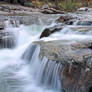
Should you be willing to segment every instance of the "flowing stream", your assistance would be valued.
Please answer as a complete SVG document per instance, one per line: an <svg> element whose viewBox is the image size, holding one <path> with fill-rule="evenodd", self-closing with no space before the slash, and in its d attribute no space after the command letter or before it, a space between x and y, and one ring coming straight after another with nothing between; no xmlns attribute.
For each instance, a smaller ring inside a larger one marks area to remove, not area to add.
<svg viewBox="0 0 92 92"><path fill-rule="evenodd" d="M47 26L40 24L42 25L35 25L35 24L28 26L20 25L18 28L14 27L13 27L6 22L6 26L5 31L8 32L6 31L12 32L13 38L16 44L16 47L11 49L7 49L7 44L9 47L13 44L12 39L9 44L5 43L8 41L2 42L0 43L4 44L1 46L5 48L0 49L0 92L61 92L61 82L59 77L59 73L62 67L63 66L55 61L49 60L45 57L42 57L40 60L39 57L40 47L33 44L30 44L34 41L38 41L39 39L39 37L44 28L48 27ZM92 38L92 33L90 29L88 32L71 31L70 26L68 26L64 28L59 32L57 32L46 38L44 38L40 39L45 41L54 40L58 40L58 39L75 41L78 40L84 40L88 39L91 40ZM75 25L71 27L76 27ZM12 38L11 36L10 40Z"/></svg>
<svg viewBox="0 0 92 92"><path fill-rule="evenodd" d="M11 40L9 40L10 42L11 43L7 43L9 37L5 36L8 37L5 39L7 40L1 41L2 47L0 50L0 92L59 92L61 89L61 83L59 79L59 70L61 67L61 65L60 64L56 64L56 62L50 61L45 57L43 57L42 61L39 60L39 56L40 48L39 46L32 46L30 48L30 44L34 41L40 40L39 39L39 37L41 33L46 26L44 25L36 25L34 24L30 26L26 26L22 25L17 28L15 27L11 27L13 26L9 24L7 20L6 22L6 27L4 31L5 32L9 32L13 34L11 34L10 35L10 39L12 39L12 37L11 35L13 35L13 40L15 41L16 45L16 47L15 48L11 48L11 44L12 46L13 44L12 40ZM8 46L9 48L9 49L7 48ZM34 50L33 52L31 51Z"/></svg>

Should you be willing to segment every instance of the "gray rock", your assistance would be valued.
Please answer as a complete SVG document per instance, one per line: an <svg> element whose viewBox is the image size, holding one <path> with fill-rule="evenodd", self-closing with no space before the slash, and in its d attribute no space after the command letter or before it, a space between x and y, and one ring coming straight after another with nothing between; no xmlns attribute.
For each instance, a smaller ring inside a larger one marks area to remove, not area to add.
<svg viewBox="0 0 92 92"><path fill-rule="evenodd" d="M60 41L56 41L42 42L44 41L36 42L33 43L40 45L40 57L44 57L44 56L48 58L48 59L54 61L52 62L57 61L58 61L63 65L63 69L61 71L60 76L62 84L62 89L63 87L64 92L89 92L89 90L92 90L92 41L80 41L76 42L76 43L65 40L64 41L62 40L58 40Z"/></svg>

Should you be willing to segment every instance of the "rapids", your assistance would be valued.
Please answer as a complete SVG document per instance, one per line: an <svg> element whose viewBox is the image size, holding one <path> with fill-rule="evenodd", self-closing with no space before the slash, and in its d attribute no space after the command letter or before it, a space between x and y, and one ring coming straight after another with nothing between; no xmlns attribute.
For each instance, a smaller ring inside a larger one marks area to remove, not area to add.
<svg viewBox="0 0 92 92"><path fill-rule="evenodd" d="M8 24L8 21L6 21L6 26L5 31L13 31L13 33L15 37L14 39L16 40L16 47L11 49L5 48L0 49L0 92L61 92L62 89L59 73L62 67L63 66L55 61L49 60L45 57L41 57L41 59L39 59L39 57L40 47L32 44L33 41L38 41L40 40L39 37L41 33L47 26L45 25L35 25L35 24L28 26L21 25L18 27L13 26ZM41 40L47 41L54 40L60 40L58 39L65 40L75 41L80 40L87 40L85 39L91 40L92 38L91 34L92 34L90 29L88 32L79 32L77 31L75 32L68 27L70 26L67 26L64 28L59 32L57 32L53 34L49 37L42 38ZM2 46L6 47L8 46L5 46L10 44L6 44ZM77 25L73 25L74 28Z"/></svg>
<svg viewBox="0 0 92 92"><path fill-rule="evenodd" d="M16 40L16 47L14 48L9 48L8 50L7 46L8 44L2 43L4 47L0 49L0 92L57 92L55 91L59 92L61 90L61 86L58 75L59 68L61 67L60 64L56 64L55 66L55 62L51 61L50 62L44 57L42 61L42 64L39 60L39 56L40 48L38 47L34 48L34 51L28 52L27 53L27 48L29 51L30 44L34 41L38 41L39 39L39 37L44 28L46 28L46 26L44 25L36 25L26 26L22 25L18 27L13 27L15 26L10 25L8 21L5 22L6 26L6 27L4 31L9 31L9 32L13 31L13 33L15 36L14 40ZM50 71L49 72L50 66L51 65L53 65ZM47 72L46 73L45 72L45 67ZM31 59L28 59L28 55L30 58ZM30 54L32 54L31 58L30 56ZM20 58L24 56L24 58ZM44 75L43 75L44 73L46 74ZM30 62L32 63L27 63ZM51 82L49 81L52 80ZM49 82L51 83L46 83ZM46 67L47 65L47 69ZM39 68L40 66L40 70ZM38 71L37 69L38 67ZM54 68L54 72L53 70ZM59 84L58 82L59 80Z"/></svg>

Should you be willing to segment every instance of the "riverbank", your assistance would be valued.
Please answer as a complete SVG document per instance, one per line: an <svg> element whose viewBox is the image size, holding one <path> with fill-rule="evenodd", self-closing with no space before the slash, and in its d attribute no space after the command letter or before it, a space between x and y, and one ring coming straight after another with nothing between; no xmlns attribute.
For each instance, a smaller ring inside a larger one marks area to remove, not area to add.
<svg viewBox="0 0 92 92"><path fill-rule="evenodd" d="M38 16L44 14L56 14L67 15L76 16L82 19L90 19L88 18L92 19L91 14L92 16L92 8L85 7L77 9L75 12L69 12L56 10L52 8L45 9L43 8L44 9L40 8L36 8L26 7L16 4L1 3L0 4L0 17L5 16L28 16L37 15Z"/></svg>

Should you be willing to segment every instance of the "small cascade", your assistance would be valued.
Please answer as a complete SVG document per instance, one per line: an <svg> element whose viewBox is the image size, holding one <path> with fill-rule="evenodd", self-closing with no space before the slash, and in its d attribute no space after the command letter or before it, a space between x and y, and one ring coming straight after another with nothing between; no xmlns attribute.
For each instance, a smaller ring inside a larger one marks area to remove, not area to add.
<svg viewBox="0 0 92 92"><path fill-rule="evenodd" d="M8 20L4 22L5 28L2 30L0 30L0 48L14 48L17 42L16 43L16 38L17 34L15 33L17 33L16 29L15 31L13 27L15 27L13 25L15 24L10 24L10 20L9 22Z"/></svg>
<svg viewBox="0 0 92 92"><path fill-rule="evenodd" d="M49 60L45 57L41 56L43 57L39 56L40 52L40 46L33 44L24 52L26 53L24 53L22 58L28 61L30 61L29 64L30 62L30 67L32 70L33 75L39 85L43 85L46 86L51 89L57 90L57 92L60 92L62 88L61 87L60 75L60 71L62 67L62 66L59 62L51 60Z"/></svg>
<svg viewBox="0 0 92 92"><path fill-rule="evenodd" d="M16 20L12 19L14 20L11 19L9 19L5 21L5 25L6 29L8 26L8 28L11 27L15 28L13 27L19 27L20 23L20 21Z"/></svg>
<svg viewBox="0 0 92 92"><path fill-rule="evenodd" d="M62 29L61 30L56 32L52 34L47 38L47 37L42 38L41 40L47 41L54 40L63 40L74 41L87 40L92 40L92 27L90 26L84 26L86 27L82 26L78 26L72 25L73 26L68 25L66 26Z"/></svg>
<svg viewBox="0 0 92 92"><path fill-rule="evenodd" d="M37 46L38 45L32 44L33 45L29 46L25 53L23 54L22 58L29 61L31 60L34 52ZM30 49L31 49L31 50L30 51Z"/></svg>
<svg viewBox="0 0 92 92"><path fill-rule="evenodd" d="M16 44L16 39L14 38L16 38L14 33L12 32L7 31L3 31L1 32L0 33L0 48L14 48Z"/></svg>
<svg viewBox="0 0 92 92"><path fill-rule="evenodd" d="M40 56L40 46L39 46L35 44L30 44L34 41L36 41L40 40L39 37L43 29L44 29L48 26L43 24L46 24L41 21L39 20L41 25L39 25L33 24L29 26L22 25L21 26L19 21L12 20L8 19L10 20L6 20L4 24L4 29L1 29L0 32L0 52L0 92L61 92L62 87L61 85L60 74L62 67L62 66L59 62L51 60L47 60L49 59L43 56ZM14 49L11 49L12 47ZM8 49L9 47L10 49ZM48 19L49 21L49 18Z"/></svg>
<svg viewBox="0 0 92 92"><path fill-rule="evenodd" d="M38 73L37 74L37 79L38 79L40 84L49 85L47 86L55 89L53 90L59 90L60 92L61 88L60 75L59 76L60 72L60 71L62 67L63 66L59 63L57 63L57 61L48 60L46 57L44 57L41 62L41 66Z"/></svg>

